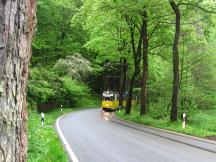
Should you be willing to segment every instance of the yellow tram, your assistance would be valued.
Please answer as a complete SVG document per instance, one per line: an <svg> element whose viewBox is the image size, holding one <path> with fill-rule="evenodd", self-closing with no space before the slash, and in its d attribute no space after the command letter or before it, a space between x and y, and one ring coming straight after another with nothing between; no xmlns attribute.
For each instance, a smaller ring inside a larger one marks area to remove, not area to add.
<svg viewBox="0 0 216 162"><path fill-rule="evenodd" d="M104 91L102 95L102 109L105 111L111 111L109 112L116 110L119 106L119 102L118 97L119 99L119 94L115 92L109 91Z"/></svg>
<svg viewBox="0 0 216 162"><path fill-rule="evenodd" d="M104 111L108 111L111 112L117 110L119 107L119 96L118 92L109 91L108 89L108 91L104 91L102 95L102 108ZM139 97L139 93L138 93L135 91L134 90L135 94L133 94L131 104L134 105L138 104L140 100L138 99ZM123 105L121 106L126 107L126 97L124 94L123 99Z"/></svg>

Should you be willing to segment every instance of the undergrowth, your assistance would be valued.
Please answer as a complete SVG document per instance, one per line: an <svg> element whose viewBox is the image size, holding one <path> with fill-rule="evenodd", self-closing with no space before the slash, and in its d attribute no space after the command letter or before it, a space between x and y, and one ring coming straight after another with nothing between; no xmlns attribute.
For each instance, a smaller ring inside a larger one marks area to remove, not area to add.
<svg viewBox="0 0 216 162"><path fill-rule="evenodd" d="M28 132L29 145L28 154L28 162L51 162L58 161L65 162L68 160L66 154L57 134L54 129L54 124L57 118L63 114L66 113L71 112L74 110L72 109L64 109L61 113L60 109L55 109L45 114L45 125L43 126L41 125L40 118L40 114L39 114L34 111L29 111Z"/></svg>

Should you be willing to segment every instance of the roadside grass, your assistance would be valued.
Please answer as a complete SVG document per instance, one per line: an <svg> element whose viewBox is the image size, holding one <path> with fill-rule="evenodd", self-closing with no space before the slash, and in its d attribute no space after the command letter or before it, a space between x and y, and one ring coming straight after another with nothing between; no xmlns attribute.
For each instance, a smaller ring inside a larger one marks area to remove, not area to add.
<svg viewBox="0 0 216 162"><path fill-rule="evenodd" d="M51 111L45 113L45 125L42 127L40 120L40 114L35 111L31 110L29 110L28 125L28 143L29 141L28 150L28 162L66 162L68 161L68 157L58 136L58 135L55 130L54 126L57 119L59 117L64 114L78 110L89 108L97 108L99 104L99 99L95 97L91 97L85 100L80 100L79 107L77 108L64 108L60 112L60 108L56 108L51 110Z"/></svg>
<svg viewBox="0 0 216 162"><path fill-rule="evenodd" d="M161 119L155 119L147 115L148 116L140 116L138 111L137 108L132 108L132 110L131 115L126 115L124 114L124 110L121 110L119 114L119 112L114 113L119 117L122 118L122 119L141 124L158 128L172 131L186 134L195 136L200 137L216 136L216 109L207 110L198 112L199 113L195 114L187 119L186 127L184 130L182 127L182 123L180 119L176 122L171 122L170 123L169 118Z"/></svg>
<svg viewBox="0 0 216 162"><path fill-rule="evenodd" d="M45 124L42 128L40 120L40 114L34 111L29 111L28 132L28 137L29 143L28 148L29 146L28 153L28 162L52 162L57 161L66 162L68 161L67 156L57 134L54 129L54 125L57 118L62 115L66 113L74 111L74 109L69 109L63 108L63 110L61 113L60 109L55 109L46 113L45 116Z"/></svg>
<svg viewBox="0 0 216 162"><path fill-rule="evenodd" d="M84 109L89 108L95 108L99 107L100 103L101 105L100 97L98 96L93 95L91 96L90 96L86 98L80 98L80 100L78 102L76 107L78 107L79 109L86 108Z"/></svg>

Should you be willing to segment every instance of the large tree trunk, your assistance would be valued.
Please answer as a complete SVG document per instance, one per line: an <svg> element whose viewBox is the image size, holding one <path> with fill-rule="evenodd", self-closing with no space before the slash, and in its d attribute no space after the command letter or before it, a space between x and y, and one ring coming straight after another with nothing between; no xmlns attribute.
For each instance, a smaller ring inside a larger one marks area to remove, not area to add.
<svg viewBox="0 0 216 162"><path fill-rule="evenodd" d="M178 115L178 100L179 82L179 60L178 47L180 32L180 13L179 8L174 1L175 0L170 0L169 2L176 16L176 20L175 35L173 47L173 72L174 76L173 81L173 88L172 101L172 105L170 119L172 121L177 121Z"/></svg>
<svg viewBox="0 0 216 162"><path fill-rule="evenodd" d="M143 18L144 20L143 25L144 23L143 32L143 72L142 79L141 96L141 104L140 115L146 115L147 113L147 88L148 72L148 41L147 24L147 17L148 19L147 11L144 11L143 14Z"/></svg>
<svg viewBox="0 0 216 162"><path fill-rule="evenodd" d="M143 31L144 23L143 25L143 22L140 30L140 35L138 44L137 49L136 51L135 48L134 34L134 30L131 30L131 43L133 51L134 67L135 65L134 70L132 77L132 78L129 85L129 89L126 105L126 109L125 114L130 114L131 110L132 101L133 91L134 83L137 76L139 75L140 71L141 52L142 50L143 33Z"/></svg>
<svg viewBox="0 0 216 162"><path fill-rule="evenodd" d="M26 162L27 142L27 135L26 128L27 114L26 91L26 84L28 76L28 67L31 54L31 47L35 24L35 20L36 0L0 0L0 162Z"/></svg>
<svg viewBox="0 0 216 162"><path fill-rule="evenodd" d="M125 92L126 83L127 69L127 61L124 57L123 59L123 63L121 59L121 73L120 84L119 99L119 106L122 107L123 107L123 98L124 100L123 96Z"/></svg>
<svg viewBox="0 0 216 162"><path fill-rule="evenodd" d="M131 113L131 109L132 101L133 91L134 83L136 78L139 73L139 71L136 71L136 68L135 71L134 71L131 79L129 85L128 95L126 103L126 107L125 114L130 114Z"/></svg>

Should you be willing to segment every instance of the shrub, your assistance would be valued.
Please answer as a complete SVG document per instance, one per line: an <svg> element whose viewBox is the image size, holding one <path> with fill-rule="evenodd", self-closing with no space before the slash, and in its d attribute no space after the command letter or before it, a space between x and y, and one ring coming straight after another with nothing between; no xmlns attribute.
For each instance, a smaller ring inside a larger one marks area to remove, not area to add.
<svg viewBox="0 0 216 162"><path fill-rule="evenodd" d="M76 80L74 80L68 77L65 77L61 79L63 83L63 87L62 98L63 96L66 101L66 104L69 106L73 106L77 104L79 100L80 100L84 97L87 97L90 92L90 90L88 86L81 82L79 82Z"/></svg>
<svg viewBox="0 0 216 162"><path fill-rule="evenodd" d="M38 68L32 68L30 71L30 78L28 82L28 102L33 105L46 102L50 98L55 95L56 91L57 91L58 87L56 87L55 81L57 80L57 76L52 71L45 68L40 67Z"/></svg>

